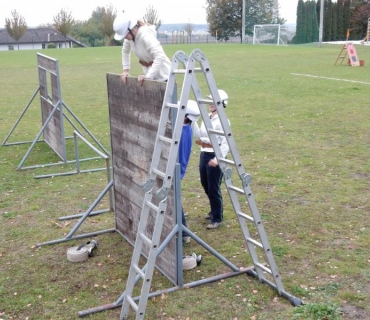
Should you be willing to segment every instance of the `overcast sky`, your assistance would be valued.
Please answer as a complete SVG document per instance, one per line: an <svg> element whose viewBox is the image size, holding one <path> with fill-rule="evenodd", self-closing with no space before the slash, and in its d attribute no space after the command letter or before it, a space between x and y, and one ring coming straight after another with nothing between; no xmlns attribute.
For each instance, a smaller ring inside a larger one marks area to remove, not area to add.
<svg viewBox="0 0 370 320"><path fill-rule="evenodd" d="M35 27L41 24L53 23L53 17L56 16L61 9L65 9L71 12L75 20L86 20L91 17L92 12L98 7L106 7L111 5L118 11L124 10L127 12L131 12L134 18L144 16L147 8L151 5L157 12L158 17L161 19L163 24L174 23L182 23L205 24L206 20L205 1L201 0L134 0L130 1L116 0L65 0L61 1L45 0L2 0L0 7L0 28L3 28L5 24L5 18L11 18L11 11L15 9L25 18L26 22L29 27ZM296 12L298 0L279 0L280 10L280 15L287 20L288 23L296 23Z"/></svg>

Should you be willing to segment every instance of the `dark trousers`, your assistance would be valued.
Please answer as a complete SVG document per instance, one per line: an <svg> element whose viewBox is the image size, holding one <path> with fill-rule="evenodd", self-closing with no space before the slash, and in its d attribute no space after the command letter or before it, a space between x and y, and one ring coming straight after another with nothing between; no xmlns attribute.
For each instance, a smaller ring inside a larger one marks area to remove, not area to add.
<svg viewBox="0 0 370 320"><path fill-rule="evenodd" d="M201 152L200 155L199 168L201 184L202 184L204 190L208 197L211 209L210 213L212 217L210 222L221 222L223 219L223 203L221 191L220 187L223 175L222 171L221 171L219 166L213 167L209 167L208 162L212 159L216 157L214 153Z"/></svg>

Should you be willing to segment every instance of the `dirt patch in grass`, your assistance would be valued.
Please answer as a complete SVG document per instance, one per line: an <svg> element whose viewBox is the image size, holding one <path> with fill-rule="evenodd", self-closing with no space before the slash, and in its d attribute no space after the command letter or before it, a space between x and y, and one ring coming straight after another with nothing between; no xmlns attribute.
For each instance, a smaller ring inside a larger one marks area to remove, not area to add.
<svg viewBox="0 0 370 320"><path fill-rule="evenodd" d="M358 307L347 304L346 304L342 307L344 319L348 319L346 320L353 319L370 319L370 313L365 310L358 308Z"/></svg>

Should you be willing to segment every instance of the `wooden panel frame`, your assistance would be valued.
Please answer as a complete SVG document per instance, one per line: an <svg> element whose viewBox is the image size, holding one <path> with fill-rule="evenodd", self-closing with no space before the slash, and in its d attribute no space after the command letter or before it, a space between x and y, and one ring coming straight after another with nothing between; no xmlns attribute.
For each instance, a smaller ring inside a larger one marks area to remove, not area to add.
<svg viewBox="0 0 370 320"><path fill-rule="evenodd" d="M54 59L38 53L37 55L40 93L42 121L43 126L56 107L57 109L51 117L43 132L43 136L45 141L65 163L67 160L64 131L63 114L61 91L59 77L59 70L58 61ZM48 79L50 82L51 91L49 95L48 87Z"/></svg>

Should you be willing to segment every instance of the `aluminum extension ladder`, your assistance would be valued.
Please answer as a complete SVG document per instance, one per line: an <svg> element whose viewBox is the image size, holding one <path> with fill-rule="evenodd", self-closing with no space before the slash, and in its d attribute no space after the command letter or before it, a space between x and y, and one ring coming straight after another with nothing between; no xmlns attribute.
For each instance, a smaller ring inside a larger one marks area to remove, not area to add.
<svg viewBox="0 0 370 320"><path fill-rule="evenodd" d="M195 49L188 58L183 51L178 51L172 59L171 71L167 85L160 118L148 180L142 185L145 193L140 220L125 292L124 293L120 319L127 320L130 307L136 312L136 320L144 319L146 307L152 279L166 208L167 195L171 187L186 108L191 89L195 97L221 169L224 175L224 180L231 200L245 239L254 267L252 274L262 282L267 283L281 295L286 296L283 285L250 187L251 176L244 171L232 132L227 118L207 59L199 49ZM206 106L215 103L223 130L222 131L213 130ZM212 99L204 99L201 93L195 73L202 73L205 77ZM177 104L172 103L172 95L175 86L176 78L179 74L184 75L180 99ZM225 135L230 149L229 159L224 159L217 141L216 135ZM171 138L165 135L171 109L177 109L177 115ZM155 224L151 240L145 235L150 210L155 213ZM143 268L138 267L144 243L150 247L146 264ZM242 212L241 205L238 198L241 194L245 196L252 216ZM132 294L138 279L142 281L141 293L137 304L134 300ZM240 178L240 186L235 186L231 179L232 167L236 170ZM258 235L257 240L253 238L247 226L247 222L255 225ZM263 249L265 261L260 261L256 248ZM165 164L161 158L161 154L168 148L168 157ZM155 190L153 186L157 178L161 179L162 185ZM180 61L186 69L177 69ZM160 164L165 171L159 169ZM195 67L199 63L201 68ZM269 280L265 276L269 274Z"/></svg>

